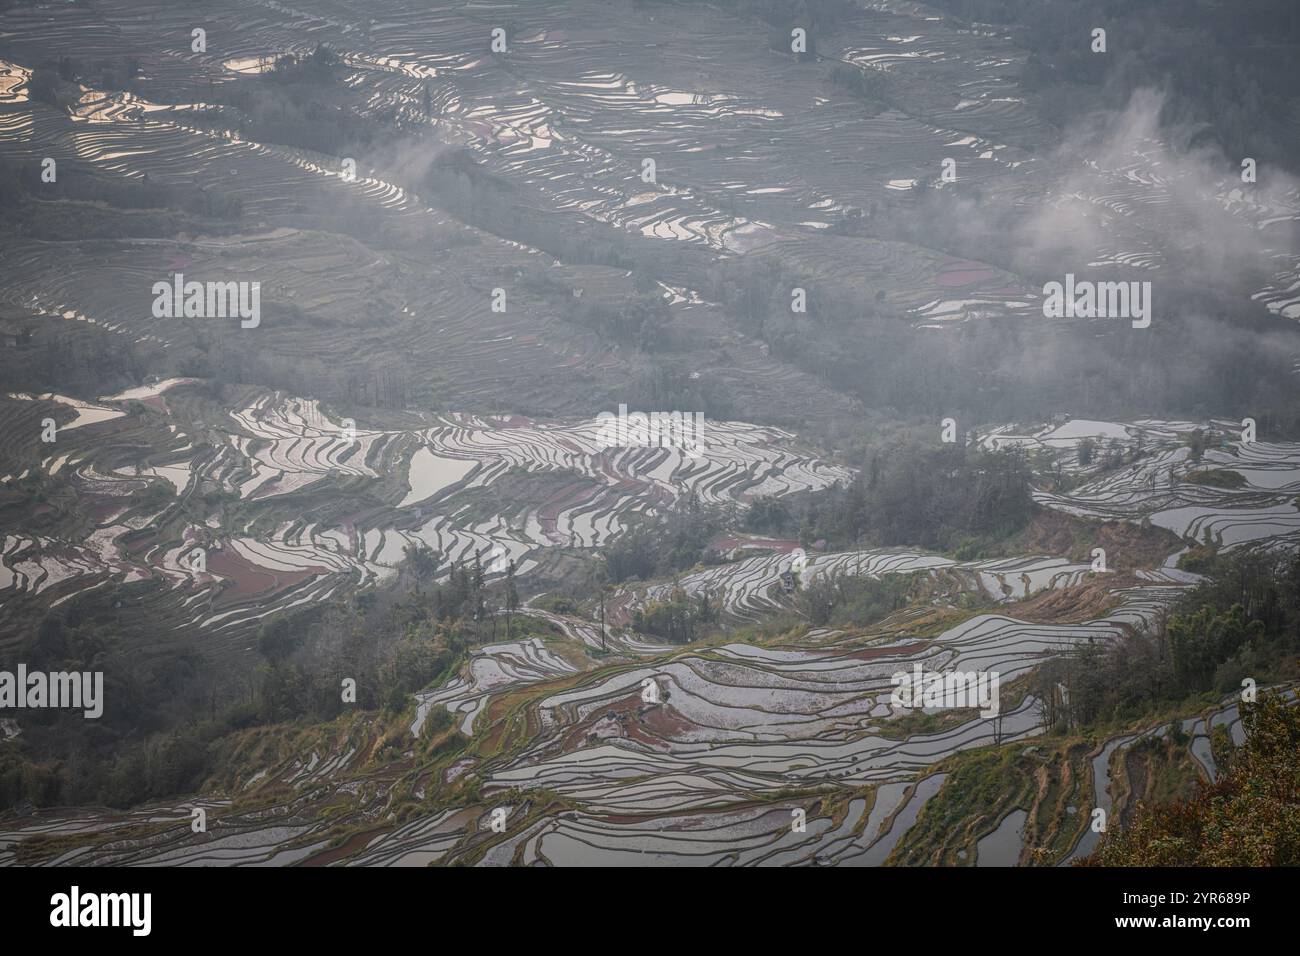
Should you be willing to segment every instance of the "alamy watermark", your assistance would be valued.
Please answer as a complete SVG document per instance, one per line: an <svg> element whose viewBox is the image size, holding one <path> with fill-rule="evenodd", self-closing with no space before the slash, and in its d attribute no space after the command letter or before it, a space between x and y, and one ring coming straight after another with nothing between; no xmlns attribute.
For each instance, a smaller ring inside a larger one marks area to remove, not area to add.
<svg viewBox="0 0 1300 956"><path fill-rule="evenodd" d="M902 671L892 674L891 681L895 686L890 699L895 706L911 709L928 708L965 708L978 709L982 717L996 717L1000 710L1000 677L996 672L926 671L918 661L911 672Z"/></svg>
<svg viewBox="0 0 1300 956"><path fill-rule="evenodd" d="M701 412L628 412L626 404L620 404L618 413L602 412L596 417L600 425L597 441L606 448L649 447L681 448L689 458L701 458L705 442L705 415Z"/></svg>
<svg viewBox="0 0 1300 956"><path fill-rule="evenodd" d="M28 708L83 709L85 718L98 719L103 713L103 672L52 672L28 671L25 664L18 664L16 672L0 671L0 710L12 708L21 709Z"/></svg>
<svg viewBox="0 0 1300 956"><path fill-rule="evenodd" d="M155 318L215 318L240 317L242 328L256 328L260 323L260 281L186 282L182 273L175 273L171 282L161 281L154 283L151 291L155 297L151 311Z"/></svg>
<svg viewBox="0 0 1300 956"><path fill-rule="evenodd" d="M1127 318L1132 320L1132 327L1144 329L1151 325L1151 281L1094 282L1089 280L1077 280L1072 273L1066 275L1064 283L1052 281L1043 286L1043 315L1047 318Z"/></svg>
<svg viewBox="0 0 1300 956"><path fill-rule="evenodd" d="M73 885L68 893L56 893L50 899L51 908L50 925L57 928L100 927L129 927L135 937L149 936L151 929L151 914L152 894L147 892L113 893L82 892L78 885Z"/></svg>

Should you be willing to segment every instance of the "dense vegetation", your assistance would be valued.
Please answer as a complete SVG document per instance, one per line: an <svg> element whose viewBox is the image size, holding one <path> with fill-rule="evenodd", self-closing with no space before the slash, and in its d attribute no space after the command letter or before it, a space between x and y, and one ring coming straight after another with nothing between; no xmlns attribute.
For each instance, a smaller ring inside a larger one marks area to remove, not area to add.
<svg viewBox="0 0 1300 956"><path fill-rule="evenodd" d="M1300 558L1265 554L1220 557L1209 565L1209 578L1182 598L1165 620L1149 630L1133 630L1115 642L1085 644L1072 654L1044 663L1033 679L1048 726L1061 728L1131 720L1206 694L1216 696L1241 690L1245 678L1260 684L1295 677L1300 641ZM1062 700L1057 688L1067 688L1068 707Z"/></svg>
<svg viewBox="0 0 1300 956"><path fill-rule="evenodd" d="M31 203L56 201L104 204L115 209L139 211L179 210L192 216L220 220L238 220L242 215L242 201L215 191L153 182L146 176L139 180L125 181L97 175L88 167L75 167L83 175L74 175L66 166L53 182L41 181L42 166L35 162L2 162L0 166L0 211L7 219L22 223L28 232L42 237L44 225L41 221L50 207L43 205L33 207ZM141 228L158 229L165 223L161 217L149 217L139 221ZM123 218L82 217L103 226L131 221ZM90 231L81 230L80 235L85 238L112 235L91 225ZM178 227L188 220L184 217L175 217L172 222ZM64 160L65 164L75 164L75 160Z"/></svg>
<svg viewBox="0 0 1300 956"><path fill-rule="evenodd" d="M963 559L980 553L983 545L1012 535L1027 523L1033 507L1029 492L1029 469L1022 455L1013 451L987 452L961 444L929 445L916 441L906 441L886 449L873 449L863 473L845 487L835 485L823 492L794 499L789 504L775 499L759 499L744 517L747 530L758 533L797 536L806 547L819 541L832 548L860 546L910 546L958 553Z"/></svg>
<svg viewBox="0 0 1300 956"><path fill-rule="evenodd" d="M1138 807L1131 822L1106 834L1096 852L1083 863L1096 866L1300 866L1300 707L1288 706L1280 695L1266 695L1256 703L1242 703L1242 716L1246 737L1244 745L1234 752L1214 784L1199 783L1196 794L1188 799Z"/></svg>
<svg viewBox="0 0 1300 956"><path fill-rule="evenodd" d="M884 450L877 447L866 470L846 486L836 484L819 492L783 499L760 497L744 513L734 508L702 507L692 500L608 544L603 550L603 579L611 584L677 574L693 567L721 563L723 558L711 545L718 536L743 532L799 539L803 547L834 550L873 546L908 546L955 552L960 558L973 558L1022 529L1032 513L1028 466L1016 452L986 452L961 444L929 445L907 437ZM795 604L803 618L815 624L869 624L904 605L915 583L906 575L877 580L841 576L818 578L798 587ZM677 587L662 601L652 601L633 614L633 628L676 642L689 642L705 635L718 621L717 601L708 594L689 595Z"/></svg>
<svg viewBox="0 0 1300 956"><path fill-rule="evenodd" d="M195 789L216 770L220 740L236 731L297 721L329 721L351 710L398 712L409 705L412 693L454 671L470 647L510 634L545 633L545 624L512 613L519 603L512 573L488 587L480 563L454 567L446 583L431 583L441 562L427 547L414 550L396 587L360 593L351 602L322 605L270 619L260 630L257 668L232 674L195 649L174 649L146 659L130 651L126 636L115 631L111 610L80 601L50 614L19 657L33 671L104 671L104 716L88 721L79 712L49 709L24 712L24 736L0 750L0 810L17 804L126 806ZM450 716L443 711L431 715L432 727L446 726ZM345 700L343 680L355 680L355 700Z"/></svg>
<svg viewBox="0 0 1300 956"><path fill-rule="evenodd" d="M863 472L846 485L837 483L819 492L782 498L758 497L748 509L703 506L688 498L682 507L640 526L605 547L602 554L611 583L675 574L698 564L718 563L722 558L708 547L712 539L723 532L741 532L798 539L803 546L830 549L906 546L957 552L964 558L981 553L985 545L1005 539L1022 528L1034 511L1029 491L1031 472L1023 456L1015 451L988 452L965 444L926 443L913 435L906 435L884 447L873 445Z"/></svg>
<svg viewBox="0 0 1300 956"><path fill-rule="evenodd" d="M606 579L615 585L633 579L645 579L684 571L700 563L717 563L722 559L708 547L714 536L736 521L735 510L716 506L703 506L692 496L680 506L642 524L608 544L602 551Z"/></svg>

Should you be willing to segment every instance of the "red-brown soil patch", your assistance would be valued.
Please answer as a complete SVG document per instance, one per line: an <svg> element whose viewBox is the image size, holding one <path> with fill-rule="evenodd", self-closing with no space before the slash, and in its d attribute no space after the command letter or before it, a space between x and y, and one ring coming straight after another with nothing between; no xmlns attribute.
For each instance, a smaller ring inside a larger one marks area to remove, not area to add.
<svg viewBox="0 0 1300 956"><path fill-rule="evenodd" d="M301 583L320 574L328 573L326 568L312 567L296 571L276 571L257 566L229 549L213 551L207 559L208 571L234 582L223 589L220 601L222 605L266 595Z"/></svg>

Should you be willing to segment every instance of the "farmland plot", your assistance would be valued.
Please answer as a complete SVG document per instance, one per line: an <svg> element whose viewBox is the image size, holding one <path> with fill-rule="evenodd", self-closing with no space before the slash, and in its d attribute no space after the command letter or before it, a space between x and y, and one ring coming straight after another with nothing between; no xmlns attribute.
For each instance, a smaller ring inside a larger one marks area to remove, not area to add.
<svg viewBox="0 0 1300 956"><path fill-rule="evenodd" d="M624 581L599 605L558 611L539 594L556 567L583 563L684 502L744 510L757 499L799 497L857 477L831 447L880 413L925 419L952 396L939 381L917 408L880 410L836 379L820 306L836 302L841 333L892 359L890 334L954 348L991 328L1029 328L1024 343L1051 352L1057 331L1038 332L1043 278L1062 260L1118 277L1223 285L1253 317L1280 327L1300 317L1299 190L1284 176L1245 191L1235 173L1174 152L1139 97L1109 135L1075 143L1037 113L1019 81L1031 58L1003 28L964 24L906 0L853 8L810 57L790 55L763 22L706 4L539 0L491 5L383 0L218 0L203 7L208 47L191 47L195 10L160 0L107 0L8 9L0 45L0 160L33 168L57 156L61 181L176 192L194 208L165 215L67 197L37 200L48 213L79 209L94 228L34 222L0 232L0 306L57 351L69 342L114 343L160 363L160 374L121 373L100 391L0 390L0 504L32 503L0 537L0 651L22 647L46 616L103 593L115 630L188 646L247 663L261 627L286 613L379 596L418 545L436 551L438 582L458 564L522 580L523 605L499 609L445 670L388 712L249 735L195 797L121 811L20 809L0 815L0 865L880 865L921 860L989 865L1066 862L1092 850L1088 811L1128 812L1142 795L1129 766L1146 741L1188 738L1171 759L1213 780L1216 728L1239 740L1242 721L1230 700L1159 726L1126 729L1059 756L1077 785L1043 836L1036 804L980 808L950 847L925 846L927 815L962 787L962 758L1009 744L1036 761L1051 709L1032 679L1043 664L1150 626L1198 579L1183 556L1300 548L1300 444L1249 439L1239 420L1067 419L976 428L982 448L1024 453L1043 514L1168 531L1183 548L1126 572L1030 547L975 560L908 547L835 549L741 533L674 578ZM333 54L334 109L351 124L329 143L254 116L247 103L322 49ZM707 406L705 451L608 440L598 411L664 393ZM800 600L814 586L902 576L924 596L872 623L813 625ZM265 314L256 323L156 314L152 288L180 277L258 282ZM1000 707L904 707L892 692L914 670L998 675ZM718 630L687 646L633 629L637 613L681 596L716 606ZM53 103L38 73L65 57L86 64ZM989 394L1010 392L1008 368L1038 359L990 352ZM190 830L194 808L221 822L209 833ZM497 20L508 28L500 56L488 44ZM18 723L4 723L0 748L22 737ZM138 66L121 89L111 64ZM812 289L811 315L792 303Z"/></svg>
<svg viewBox="0 0 1300 956"><path fill-rule="evenodd" d="M326 411L319 402L264 392L213 421L213 406L189 404L196 383L177 380L125 391L100 403L78 402L58 396L10 395L4 408L13 410L11 446L23 450L13 474L44 474L77 490L82 509L99 517L86 531L58 540L36 535L8 535L3 560L7 612L18 597L55 603L106 581L167 583L152 600L165 602L179 634L211 630L233 641L271 613L330 598L392 576L411 545L424 542L442 555L441 577L455 564L481 558L490 577L501 576L510 560L526 575L552 548L595 548L636 522L691 496L704 503L744 502L759 488L766 494L819 489L849 476L847 469L802 454L790 433L733 422L706 422L708 443L702 454L688 455L678 448L607 447L601 421L552 422L512 416L445 415L423 428L357 428ZM515 500L509 513L483 516L477 496L517 473L542 477L532 500ZM58 455L40 458L39 429L25 424L40 408L69 419L62 427ZM139 440L142 428L153 451L147 460L126 461L118 449ZM188 504L215 490L240 504L210 505L195 515ZM129 418L124 409L132 402L165 400L160 410ZM322 489L339 490L355 507L321 503ZM131 505L146 488L157 492L147 513Z"/></svg>

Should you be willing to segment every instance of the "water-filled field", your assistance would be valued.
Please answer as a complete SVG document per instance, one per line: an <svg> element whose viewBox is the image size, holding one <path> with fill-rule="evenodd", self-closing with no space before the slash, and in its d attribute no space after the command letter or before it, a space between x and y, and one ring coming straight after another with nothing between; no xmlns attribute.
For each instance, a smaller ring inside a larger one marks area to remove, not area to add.
<svg viewBox="0 0 1300 956"><path fill-rule="evenodd" d="M1150 623L1198 577L1175 567L1176 551L1161 565L1125 575L1058 558L1025 557L970 561L896 549L814 553L799 566L802 579L923 574L993 610L962 611L953 603L904 610L869 628L797 627L777 639L677 647L636 635L612 617L604 642L594 621L525 605L519 612L552 624L551 636L486 644L475 649L459 675L416 696L409 760L397 769L367 770L355 757L369 746L364 721L248 777L239 788L276 797L265 813L235 815L220 839L197 839L148 811L104 817L39 813L6 824L6 845L37 833L128 832L133 836L62 859L99 862L415 865L464 859L489 865L610 863L879 865L908 847L907 834L946 779L935 766L967 749L1034 739L1043 733L1043 708L1024 681L1045 659ZM394 526L403 509L425 509L405 527L325 527L304 517L281 525L265 540L233 535L208 573L254 589L257 573L270 574L289 601L319 580L337 588L367 574L382 575L386 536L418 537L434 526L470 542L519 542L521 556L573 544L544 517L457 528L457 487L488 482L517 462L581 473L589 480L655 481L662 457L611 456L590 447L590 425L458 417L416 430L357 429L354 455L342 454L334 423L314 404L264 395L227 415L228 442L192 469L250 500L288 504L320 481L381 480L426 450L441 460L473 463L455 473L424 471L417 502L407 481L388 483ZM1210 528L1250 530L1224 536L1222 547L1288 547L1300 452L1292 445L1227 443L1190 462L1178 438L1192 423L1146 421L992 428L984 440L1041 444L1085 476L1068 495L1042 495L1043 505L1068 512L1105 508L1105 518L1158 524L1193 545ZM98 531L92 543L60 548L38 539L6 538L9 601L72 592L111 574L170 575L178 609L191 603L197 625L219 630L243 619L237 609L205 617L204 580L174 563L181 543L114 557L114 535ZM671 586L718 597L736 627L794 609L779 580L793 560L790 546L774 540L769 550L666 582L628 589L616 603L626 612ZM452 783L470 773L480 781L477 801L392 826L379 815L371 838L328 848L315 807L346 793L362 814L393 787L423 791L429 771ZM781 450L779 435L732 423L718 423L726 451L700 474L699 488L743 501L745 487L792 469L790 481L833 481L834 468ZM971 671L1001 675L1000 713L930 708L922 722L891 698L896 675L918 665L932 672ZM1116 810L1110 769L1140 732L1071 756L1091 784L1043 862L1060 862L1091 850L1097 835L1084 827L1090 805ZM986 865L1008 865L1044 835L1013 812L996 820L962 854ZM1145 451L1137 463L1087 479L1078 443L1092 437L1134 443L1140 434ZM1210 779L1216 771L1208 734L1220 724L1240 734L1230 707L1183 720L1188 760ZM452 763L415 755L430 715L444 709L472 745ZM1046 623L1020 611L1036 596L1097 588L1102 595L1069 622ZM71 481L98 481L109 465L72 453L65 464ZM179 415L188 383L135 393ZM1235 470L1246 481L1219 488L1191 480L1198 469ZM1165 520L1185 496L1197 510L1184 524ZM491 812L508 811L504 835L490 826ZM121 481L172 481L127 470ZM1276 518L1260 521L1272 494Z"/></svg>
<svg viewBox="0 0 1300 956"><path fill-rule="evenodd" d="M0 328L7 366L37 382L50 366L81 385L0 385L0 507L17 518L0 529L0 657L26 649L43 624L92 605L143 661L179 647L250 683L270 624L319 607L357 615L412 580L412 555L437 554L431 588L476 565L492 587L522 582L520 606L490 609L436 679L414 681L382 710L231 735L200 792L124 810L18 807L0 814L0 864L247 866L1067 864L1097 848L1093 811L1123 820L1145 799L1219 774L1225 745L1244 733L1234 700L1202 698L1180 713L1074 739L1051 733L1057 688L1035 679L1052 664L1157 626L1213 559L1300 548L1300 444L1275 436L1287 416L1237 407L1300 367L1289 333L1300 318L1300 186L1276 165L1248 184L1238 164L1162 127L1163 99L1140 89L1096 123L1049 120L1024 30L967 22L911 0L848 4L805 56L787 50L787 32L730 5L593 0L492 3L104 0L7 8L0 36L0 163L28 174L57 159L58 178L3 198L41 210L0 231ZM864 477L880 436L925 428L957 416L971 452L1013 451L1025 464L1034 526L1007 541L856 547L788 529L739 531L757 501L795 506ZM672 572L597 579L610 550L659 518L703 507L733 524ZM1049 323L1044 284L1076 273L1157 285L1156 334L1089 316ZM600 413L643 400L701 416L703 448L608 440ZM258 317L159 315L153 289L185 279L258 284ZM898 703L899 673L996 674L997 711ZM867 621L813 620L805 594L898 586L908 600ZM712 614L708 638L680 645L637 623L673 602ZM963 806L973 762L991 752L1016 762L987 772L980 807ZM1190 314L1211 291L1206 312L1233 310L1231 334ZM0 749L32 737L6 717Z"/></svg>

